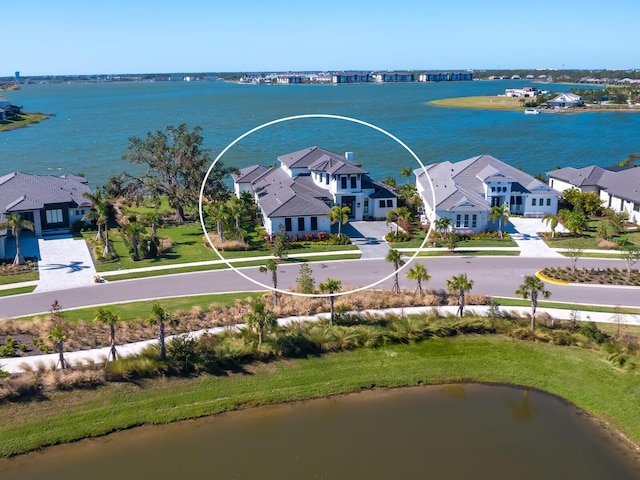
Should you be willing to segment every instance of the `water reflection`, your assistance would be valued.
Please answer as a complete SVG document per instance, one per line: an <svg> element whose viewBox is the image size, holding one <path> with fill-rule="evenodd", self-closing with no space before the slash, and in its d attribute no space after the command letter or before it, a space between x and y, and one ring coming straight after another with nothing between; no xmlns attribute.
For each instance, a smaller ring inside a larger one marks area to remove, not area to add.
<svg viewBox="0 0 640 480"><path fill-rule="evenodd" d="M151 478L155 480L184 478L333 479L465 479L470 478L513 479L640 479L639 464L629 450L622 449L613 434L604 431L562 400L539 392L499 386L453 385L374 391L298 403L253 409L163 426L143 427L97 439L51 448L42 452L0 461L0 478L26 478L112 480L116 478Z"/></svg>

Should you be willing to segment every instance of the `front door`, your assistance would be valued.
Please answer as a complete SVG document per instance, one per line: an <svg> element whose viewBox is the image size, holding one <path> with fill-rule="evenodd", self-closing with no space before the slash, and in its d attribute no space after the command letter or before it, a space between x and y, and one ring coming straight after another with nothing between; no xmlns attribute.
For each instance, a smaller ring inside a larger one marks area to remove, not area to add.
<svg viewBox="0 0 640 480"><path fill-rule="evenodd" d="M341 200L341 206L344 207L349 207L350 210L349 217L351 219L355 217L355 196L343 196Z"/></svg>

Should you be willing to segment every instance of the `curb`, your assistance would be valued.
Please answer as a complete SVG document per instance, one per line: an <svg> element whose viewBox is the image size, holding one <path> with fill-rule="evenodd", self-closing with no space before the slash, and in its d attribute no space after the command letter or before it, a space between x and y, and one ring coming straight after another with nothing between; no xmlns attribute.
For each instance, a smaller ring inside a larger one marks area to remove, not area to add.
<svg viewBox="0 0 640 480"><path fill-rule="evenodd" d="M542 270L538 270L535 274L536 277L545 282L557 285L562 285L564 286L569 285L569 282L555 280L547 277L542 274Z"/></svg>

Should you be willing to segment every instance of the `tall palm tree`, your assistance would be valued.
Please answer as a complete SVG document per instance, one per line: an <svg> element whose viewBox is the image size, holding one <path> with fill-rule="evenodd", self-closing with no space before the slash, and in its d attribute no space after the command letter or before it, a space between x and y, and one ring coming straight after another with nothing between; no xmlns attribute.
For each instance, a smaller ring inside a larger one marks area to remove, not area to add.
<svg viewBox="0 0 640 480"><path fill-rule="evenodd" d="M146 232L146 227L141 223L137 222L133 222L126 225L121 229L123 233L128 242L129 242L133 260L136 261L140 260L140 241L142 237Z"/></svg>
<svg viewBox="0 0 640 480"><path fill-rule="evenodd" d="M13 262L13 265L24 265L25 261L21 254L20 243L20 234L22 230L27 230L34 231L35 227L33 222L22 218L19 214L10 214L5 217L5 221L0 223L0 229L10 229L15 238L16 246L16 255Z"/></svg>
<svg viewBox="0 0 640 480"><path fill-rule="evenodd" d="M229 213L225 202L218 200L208 205L207 212L212 219L216 224L218 238L221 244L224 242L224 226L227 222L229 217Z"/></svg>
<svg viewBox="0 0 640 480"><path fill-rule="evenodd" d="M441 240L444 240L450 229L453 223L451 218L447 217L441 217L434 222L434 227L438 232L440 236Z"/></svg>
<svg viewBox="0 0 640 480"><path fill-rule="evenodd" d="M465 299L465 294L472 289L474 283L473 280L468 279L467 274L463 273L453 277L447 280L446 283L447 288L450 292L458 294L458 299L459 307L457 313L458 316L462 317L464 313Z"/></svg>
<svg viewBox="0 0 640 480"><path fill-rule="evenodd" d="M330 219L331 225L338 222L338 238L341 238L341 226L348 222L349 215L351 212L350 208L347 206L342 207L338 205L333 205L331 212L327 215Z"/></svg>
<svg viewBox="0 0 640 480"><path fill-rule="evenodd" d="M412 168L408 167L402 167L400 170L401 176L402 176L408 179L410 178L413 172Z"/></svg>
<svg viewBox="0 0 640 480"><path fill-rule="evenodd" d="M55 348L59 355L58 365L63 369L69 368L69 364L66 360L64 356L64 343L67 338L65 329L63 325L57 325L49 332L48 339L55 344Z"/></svg>
<svg viewBox="0 0 640 480"><path fill-rule="evenodd" d="M503 231L502 233L503 226L507 226L510 213L508 204L506 203L499 206L498 205L491 207L490 214L488 218L491 221L498 221L498 234L501 239L503 238Z"/></svg>
<svg viewBox="0 0 640 480"><path fill-rule="evenodd" d="M422 264L418 263L409 269L406 275L407 279L412 280L416 280L417 284L417 288L414 294L419 293L421 297L423 296L422 281L429 281L431 278L426 267Z"/></svg>
<svg viewBox="0 0 640 480"><path fill-rule="evenodd" d="M265 329L272 328L277 325L277 315L272 311L268 310L264 302L257 300L252 305L252 311L243 316L247 326L256 332L258 336L258 345L262 344Z"/></svg>
<svg viewBox="0 0 640 480"><path fill-rule="evenodd" d="M241 220L245 209L242 201L234 195L229 198L226 205L229 216L234 219L236 234L236 238L242 239Z"/></svg>
<svg viewBox="0 0 640 480"><path fill-rule="evenodd" d="M162 361L166 360L165 324L172 326L178 325L179 319L175 318L172 314L163 309L158 303L155 303L152 308L150 316L148 320L149 324L158 326L158 338L160 346L160 360Z"/></svg>
<svg viewBox="0 0 640 480"><path fill-rule="evenodd" d="M330 311L330 325L333 325L334 317L334 307L335 297L333 294L340 291L342 287L342 284L340 280L329 277L326 281L322 283L318 286L321 292L325 293L329 293Z"/></svg>
<svg viewBox="0 0 640 480"><path fill-rule="evenodd" d="M542 218L542 221L548 224L550 228L552 234L552 238L555 238L555 233L559 222L559 218L557 214L546 213Z"/></svg>
<svg viewBox="0 0 640 480"><path fill-rule="evenodd" d="M109 242L109 233L108 229L109 213L109 202L102 194L102 190L98 187L94 193L86 192L82 195L92 202L93 206L91 211L83 217L85 219L95 221L98 229L96 240L104 240L105 244L105 248L103 254L106 258L111 252L111 248Z"/></svg>
<svg viewBox="0 0 640 480"><path fill-rule="evenodd" d="M107 358L107 363L110 358L115 361L117 359L118 355L115 344L115 328L117 323L121 320L120 315L112 310L106 308L101 307L97 311L96 315L94 319L95 321L109 326L110 334L110 350L109 354Z"/></svg>
<svg viewBox="0 0 640 480"><path fill-rule="evenodd" d="M530 313L531 321L530 326L533 331L535 328L535 320L539 294L548 299L552 292L546 291L544 282L534 275L531 276L525 276L523 283L519 287L516 291L516 294L524 299L530 299L531 303L531 315Z"/></svg>
<svg viewBox="0 0 640 480"><path fill-rule="evenodd" d="M402 254L398 250L391 248L386 255L385 260L390 263L393 263L394 267L394 284L391 290L398 295L400 293L399 280L398 272L399 268L405 264L405 262L402 258Z"/></svg>
<svg viewBox="0 0 640 480"><path fill-rule="evenodd" d="M270 272L271 273L273 288L273 305L276 306L278 302L278 294L277 290L278 284L278 279L277 275L278 269L278 265L276 261L272 259L268 259L266 264L259 267L259 271L262 273L266 273Z"/></svg>

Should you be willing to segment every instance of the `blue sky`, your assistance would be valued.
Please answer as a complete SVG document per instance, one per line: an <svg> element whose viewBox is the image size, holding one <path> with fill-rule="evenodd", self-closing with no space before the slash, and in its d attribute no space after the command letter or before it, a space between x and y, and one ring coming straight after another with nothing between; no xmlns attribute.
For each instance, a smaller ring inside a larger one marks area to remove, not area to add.
<svg viewBox="0 0 640 480"><path fill-rule="evenodd" d="M18 70L23 75L70 74L328 70L546 68L640 68L640 29L637 24L640 14L640 0L622 0L611 4L593 0L535 0L531 2L494 0L385 0L326 0L316 1L294 0L233 1L207 0L20 0L3 2L0 11L3 22L3 45L0 51L0 76L9 76Z"/></svg>

